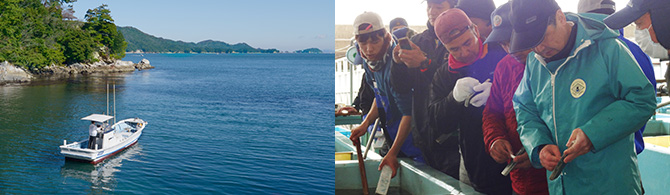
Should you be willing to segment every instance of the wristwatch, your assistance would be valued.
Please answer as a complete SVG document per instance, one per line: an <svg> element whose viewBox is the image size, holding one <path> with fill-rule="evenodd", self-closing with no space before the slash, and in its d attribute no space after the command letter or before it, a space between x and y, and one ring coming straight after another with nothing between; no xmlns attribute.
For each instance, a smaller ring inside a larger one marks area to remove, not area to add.
<svg viewBox="0 0 670 195"><path fill-rule="evenodd" d="M420 67L421 70L424 71L428 69L428 67L430 64L432 60L431 59L426 57L426 59L425 60L421 62Z"/></svg>

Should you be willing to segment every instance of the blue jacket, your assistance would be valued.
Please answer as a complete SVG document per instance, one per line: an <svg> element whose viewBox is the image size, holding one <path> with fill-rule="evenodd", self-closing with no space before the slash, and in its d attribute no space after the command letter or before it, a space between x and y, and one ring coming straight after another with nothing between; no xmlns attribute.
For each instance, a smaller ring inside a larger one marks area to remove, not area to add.
<svg viewBox="0 0 670 195"><path fill-rule="evenodd" d="M387 51L385 59L386 63L384 67L377 71L372 71L367 64L367 60L363 65L366 75L366 82L375 91L375 99L378 111L384 111L385 114L379 116L381 117L385 115L385 119L387 130L392 140L386 140L392 143L396 136L402 116L411 116L412 106L412 96L411 91L398 91L391 83L391 69L396 68L400 68L405 65L399 65L393 62L391 54L396 44L392 44ZM421 151L414 145L411 131L400 149L404 155L414 158L421 158Z"/></svg>
<svg viewBox="0 0 670 195"><path fill-rule="evenodd" d="M539 150L541 146L549 144L557 145L562 154L566 149L566 144L573 130L577 128L582 129L593 145L593 150L566 164L560 177L548 182L550 194L641 194L640 179L635 150L631 150L634 146L634 132L644 125L655 110L655 89L647 79L625 44L617 38L619 33L606 27L602 21L566 12L567 20L575 23L577 31L576 42L567 58L546 63L542 57L534 53L529 54L526 70L513 99L518 123L518 130L523 145L529 153L531 162L534 167L541 167L539 159Z"/></svg>

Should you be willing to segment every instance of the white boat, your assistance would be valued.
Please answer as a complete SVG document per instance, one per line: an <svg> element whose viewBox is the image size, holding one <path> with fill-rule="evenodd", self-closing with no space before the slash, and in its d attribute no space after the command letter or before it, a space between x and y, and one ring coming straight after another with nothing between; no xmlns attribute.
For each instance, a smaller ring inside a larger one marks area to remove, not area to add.
<svg viewBox="0 0 670 195"><path fill-rule="evenodd" d="M148 122L138 118L129 118L117 122L111 126L108 125L107 121L114 118L113 116L98 114L92 114L81 119L102 124L104 131L102 139L98 138L99 142L94 145L97 145L96 149L89 149L88 146L89 139L71 143L67 143L67 139L63 141L63 145L60 146L61 152L67 159L79 160L88 162L95 164L133 145L137 142ZM89 132L85 130L81 132Z"/></svg>

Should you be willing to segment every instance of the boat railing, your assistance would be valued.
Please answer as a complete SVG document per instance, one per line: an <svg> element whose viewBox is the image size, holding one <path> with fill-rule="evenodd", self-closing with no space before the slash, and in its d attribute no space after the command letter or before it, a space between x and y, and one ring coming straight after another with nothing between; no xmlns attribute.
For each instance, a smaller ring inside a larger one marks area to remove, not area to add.
<svg viewBox="0 0 670 195"><path fill-rule="evenodd" d="M353 102L354 97L356 97L359 88L361 84L362 77L364 73L362 66L358 65L354 65L348 61L346 57L342 57L335 60L335 103L343 103L349 105Z"/></svg>

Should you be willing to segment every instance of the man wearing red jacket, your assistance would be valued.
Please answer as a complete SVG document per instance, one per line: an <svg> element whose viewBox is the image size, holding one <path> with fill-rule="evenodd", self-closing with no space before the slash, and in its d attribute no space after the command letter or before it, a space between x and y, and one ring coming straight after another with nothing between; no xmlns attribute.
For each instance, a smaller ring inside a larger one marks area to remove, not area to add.
<svg viewBox="0 0 670 195"><path fill-rule="evenodd" d="M549 194L547 185L545 169L536 169L531 166L527 153L513 157L517 152L523 148L517 129L517 123L514 109L512 99L517 88L522 78L525 67L526 58L530 51L530 50L512 53L506 56L498 63L494 72L493 81L489 97L483 113L483 134L485 146L487 151L496 162L502 163L515 161L517 164L510 174L513 190L518 194ZM495 44L498 43L509 53L509 42L511 37L512 29L511 23L509 19L509 13L511 9L510 3L505 3L496 9L491 15L493 30L485 43Z"/></svg>

